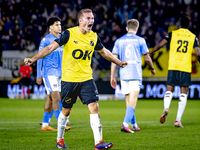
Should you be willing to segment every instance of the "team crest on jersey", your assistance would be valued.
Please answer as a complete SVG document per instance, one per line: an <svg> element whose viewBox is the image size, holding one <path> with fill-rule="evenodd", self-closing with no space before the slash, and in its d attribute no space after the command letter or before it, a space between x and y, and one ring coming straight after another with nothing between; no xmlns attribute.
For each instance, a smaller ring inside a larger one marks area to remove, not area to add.
<svg viewBox="0 0 200 150"><path fill-rule="evenodd" d="M79 42L74 40L74 43L77 44L79 44L77 43Z"/></svg>
<svg viewBox="0 0 200 150"><path fill-rule="evenodd" d="M65 100L66 103L71 103L71 98L70 97L66 97Z"/></svg>
<svg viewBox="0 0 200 150"><path fill-rule="evenodd" d="M57 86L57 84L53 84L53 87L56 88Z"/></svg>
<svg viewBox="0 0 200 150"><path fill-rule="evenodd" d="M92 41L90 41L90 45L93 46L94 46L94 42Z"/></svg>

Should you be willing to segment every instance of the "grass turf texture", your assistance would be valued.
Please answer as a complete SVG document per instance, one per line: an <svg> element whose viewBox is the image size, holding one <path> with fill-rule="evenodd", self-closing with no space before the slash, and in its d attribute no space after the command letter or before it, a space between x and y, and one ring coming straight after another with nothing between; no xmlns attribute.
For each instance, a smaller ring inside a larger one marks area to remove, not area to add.
<svg viewBox="0 0 200 150"><path fill-rule="evenodd" d="M103 139L107 142L113 142L113 150L145 150L166 149L170 150L177 149L200 149L200 100L188 100L186 108L182 118L182 123L185 128L175 128L173 124L176 118L176 114L178 106L178 100L172 100L172 101L166 121L163 125L158 122L163 110L163 100L139 100L137 104L136 113L137 122L141 130L132 134L121 132L120 130L125 113L125 101L99 101L101 120L103 127ZM43 100L11 100L4 98L0 98L0 149L5 150L52 150L56 149L56 138L57 132L47 131L41 131L39 123L42 121L45 101ZM73 107L70 117L70 119L72 130L65 132L65 142L70 150L94 150L94 143L92 131L90 127L89 116L89 112L86 105L83 105L79 100ZM53 115L51 123L52 127L56 128L57 121Z"/></svg>

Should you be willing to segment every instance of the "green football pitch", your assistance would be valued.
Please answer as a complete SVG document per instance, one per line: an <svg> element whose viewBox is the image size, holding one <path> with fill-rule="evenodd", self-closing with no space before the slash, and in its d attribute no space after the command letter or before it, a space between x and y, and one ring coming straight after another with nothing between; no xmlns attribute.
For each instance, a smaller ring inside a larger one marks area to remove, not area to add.
<svg viewBox="0 0 200 150"><path fill-rule="evenodd" d="M120 130L125 113L125 101L122 100L118 101L114 100L104 101L99 101L101 120L103 127L103 138L105 142L111 142L115 145L111 148L114 150L166 150L173 150L190 149L195 150L200 149L200 100L188 100L186 108L182 118L182 123L185 128L175 128L174 123L178 106L178 100L172 100L172 101L166 121L163 125L158 122L163 110L163 100L152 100L139 100L137 104L136 113L137 122L141 130L132 134L121 132ZM41 131L39 123L43 120L43 116L45 100L12 100L4 98L0 98L0 149L5 150L52 150L56 149L56 138L57 132L47 131ZM64 136L65 142L70 150L94 150L94 140L92 131L90 127L89 116L89 112L86 105L83 105L79 99L73 108L70 116L71 130L66 132ZM51 122L52 127L56 128L57 122L54 115Z"/></svg>

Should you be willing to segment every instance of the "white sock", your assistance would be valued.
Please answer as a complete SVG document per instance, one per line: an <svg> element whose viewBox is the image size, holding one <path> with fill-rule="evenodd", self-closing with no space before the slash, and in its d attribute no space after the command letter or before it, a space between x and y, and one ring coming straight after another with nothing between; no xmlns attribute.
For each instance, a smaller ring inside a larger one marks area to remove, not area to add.
<svg viewBox="0 0 200 150"><path fill-rule="evenodd" d="M60 139L64 138L64 134L66 125L67 117L62 114L64 113L60 112L58 119L57 134L57 141L61 140Z"/></svg>
<svg viewBox="0 0 200 150"><path fill-rule="evenodd" d="M42 127L46 127L49 126L49 123L44 123L43 121L42 126Z"/></svg>
<svg viewBox="0 0 200 150"><path fill-rule="evenodd" d="M187 103L187 94L185 94L181 93L180 96L178 106L178 108L176 120L180 122L181 122L181 119Z"/></svg>
<svg viewBox="0 0 200 150"><path fill-rule="evenodd" d="M164 98L164 109L168 108L168 110L172 99L172 92L170 91L166 91Z"/></svg>
<svg viewBox="0 0 200 150"><path fill-rule="evenodd" d="M100 120L100 115L98 114L90 114L90 124L93 131L93 132L94 137L95 145L99 143L100 140L102 140L102 126Z"/></svg>
<svg viewBox="0 0 200 150"><path fill-rule="evenodd" d="M137 127L138 127L137 123L135 123L134 126Z"/></svg>
<svg viewBox="0 0 200 150"><path fill-rule="evenodd" d="M130 125L125 122L123 122L123 124L126 128L127 127L129 126Z"/></svg>
<svg viewBox="0 0 200 150"><path fill-rule="evenodd" d="M49 118L49 123L50 125L51 118Z"/></svg>
<svg viewBox="0 0 200 150"><path fill-rule="evenodd" d="M67 122L69 122L69 116L67 116Z"/></svg>

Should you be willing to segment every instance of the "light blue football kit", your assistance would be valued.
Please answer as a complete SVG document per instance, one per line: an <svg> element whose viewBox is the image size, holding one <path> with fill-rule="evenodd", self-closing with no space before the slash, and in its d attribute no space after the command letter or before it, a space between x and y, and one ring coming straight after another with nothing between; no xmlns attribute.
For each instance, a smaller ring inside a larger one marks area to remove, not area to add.
<svg viewBox="0 0 200 150"><path fill-rule="evenodd" d="M119 58L122 62L122 60L126 60L128 63L128 64L125 68L121 68L120 66L120 80L139 80L141 85L142 83L142 60L141 58L142 54L145 54L149 52L146 43L144 39L132 33L127 33L116 41L113 49L112 53L115 54L119 55L121 57Z"/></svg>
<svg viewBox="0 0 200 150"><path fill-rule="evenodd" d="M45 57L38 60L37 61L37 77L42 77L47 91L48 96L52 91L61 91L59 90L60 84L59 86L62 73L62 62L63 46L62 46L60 47L59 47L50 54ZM50 33L51 34L46 35L41 41L39 48L39 52L40 51L44 48L49 45L56 39L60 37L60 35L57 37ZM49 118L51 118L53 114L53 109L51 113L44 112L43 122L46 123L50 122L49 121ZM60 113L60 110L55 110L54 113L57 120ZM60 100L59 103L60 109L62 109L62 105Z"/></svg>
<svg viewBox="0 0 200 150"><path fill-rule="evenodd" d="M47 76L52 76L61 77L62 73L62 66L61 68L62 62L63 46L59 47L54 51L50 54L45 57L38 60L37 63L37 77L42 77L46 79L46 80L47 86L49 81L48 82ZM54 35L50 33L42 39L39 47L39 51L40 51L44 48L49 45L56 39L58 38L54 36ZM50 89L50 92L52 92L52 89ZM41 75L41 71L42 69L42 73Z"/></svg>
<svg viewBox="0 0 200 150"><path fill-rule="evenodd" d="M128 64L125 68L122 68L120 67L119 71L121 83L123 81L132 81L134 80L139 81L139 88L141 88L142 82L142 60L141 58L142 54L145 54L149 52L145 41L144 38L138 36L132 33L128 33L116 40L112 53L118 55L120 60L125 60L129 63ZM128 124L130 122L132 126L137 123L136 122L135 114L135 110L133 107L129 106L128 106L126 110L126 115L124 119L124 122Z"/></svg>

